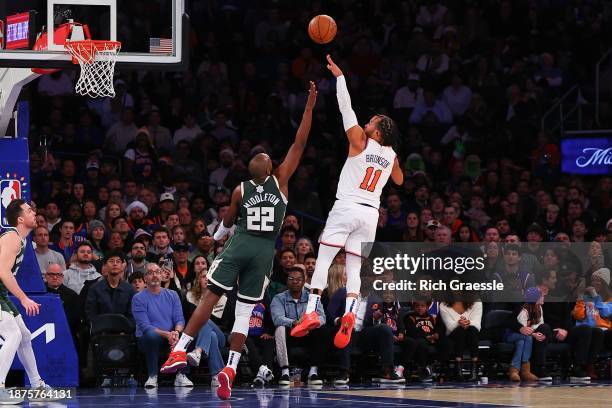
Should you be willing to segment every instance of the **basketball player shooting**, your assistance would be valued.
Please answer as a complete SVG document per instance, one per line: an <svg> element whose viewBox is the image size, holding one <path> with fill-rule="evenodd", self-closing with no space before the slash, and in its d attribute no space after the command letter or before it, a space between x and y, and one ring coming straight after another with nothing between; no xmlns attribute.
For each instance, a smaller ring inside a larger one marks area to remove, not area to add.
<svg viewBox="0 0 612 408"><path fill-rule="evenodd" d="M35 211L24 201L20 199L13 199L6 209L6 216L10 229L0 236L0 337L4 338L4 343L0 349L0 404L14 404L18 403L14 395L9 394L5 388L6 378L16 353L24 367L33 388L42 391L39 395L50 397L53 393L53 389L44 383L39 374L31 341L31 334L17 308L8 297L8 291L17 298L29 316L38 315L40 305L27 297L18 284L15 277L23 261L27 236L37 225ZM37 400L47 400L51 398L42 398Z"/></svg>
<svg viewBox="0 0 612 408"><path fill-rule="evenodd" d="M316 309L327 283L328 270L339 250L344 247L346 252L347 290L345 313L341 321L340 328L335 337L334 343L337 348L344 348L349 344L357 313L355 309L360 291L361 248L362 242L373 242L375 238L382 190L390 176L397 185L403 184L403 174L393 147L397 138L396 126L392 119L384 115L373 115L363 129L358 124L356 115L351 106L351 101L344 74L327 54L327 67L336 78L337 96L338 103L349 144L348 157L341 172L337 192L337 199L329 215L323 232L320 239L320 246L314 274L311 283L311 291L306 311L299 324L292 329L291 335L295 337L303 337L310 331L320 326L320 320Z"/></svg>
<svg viewBox="0 0 612 408"><path fill-rule="evenodd" d="M230 349L227 365L217 376L219 383L217 394L221 399L229 399L242 349L248 334L250 318L254 307L263 297L268 284L275 252L275 241L282 225L287 204L288 190L288 182L298 165L306 145L311 126L313 109L316 102L316 88L314 83L310 82L309 94L301 123L297 131L296 137L284 160L274 172L269 155L261 153L252 158L249 164L249 171L252 179L241 183L233 192L229 210L214 236L214 240L219 240L226 236L238 217L236 234L227 241L223 250L212 263L208 273L208 289L188 323L178 342L160 371L164 373L172 373L187 365L186 350L190 343L210 317L213 308L223 294L232 290L234 286L238 286L238 298L235 309L235 320L232 330Z"/></svg>

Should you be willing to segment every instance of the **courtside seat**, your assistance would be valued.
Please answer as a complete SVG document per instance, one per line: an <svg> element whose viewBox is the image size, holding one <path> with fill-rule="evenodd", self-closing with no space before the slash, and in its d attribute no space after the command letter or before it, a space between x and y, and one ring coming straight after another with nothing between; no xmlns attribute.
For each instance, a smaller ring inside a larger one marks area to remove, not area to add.
<svg viewBox="0 0 612 408"><path fill-rule="evenodd" d="M118 377L126 377L137 372L139 361L136 340L134 333L134 324L123 315L117 314L106 314L97 316L90 324L91 346L92 344L94 369L96 377L96 384L100 384L103 375L111 376L114 380Z"/></svg>

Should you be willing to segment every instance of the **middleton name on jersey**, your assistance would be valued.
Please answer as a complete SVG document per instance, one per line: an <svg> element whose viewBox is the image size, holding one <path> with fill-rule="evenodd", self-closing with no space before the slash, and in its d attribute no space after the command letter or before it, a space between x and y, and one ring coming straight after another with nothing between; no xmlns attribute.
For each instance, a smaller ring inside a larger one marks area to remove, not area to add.
<svg viewBox="0 0 612 408"><path fill-rule="evenodd" d="M254 205L259 204L263 202L268 202L275 206L281 201L279 197L274 194L270 193L262 193L255 195L248 199L243 205L246 209Z"/></svg>
<svg viewBox="0 0 612 408"><path fill-rule="evenodd" d="M386 169L387 167L391 165L391 163L383 157L373 154L366 154L366 163L373 163L377 164Z"/></svg>

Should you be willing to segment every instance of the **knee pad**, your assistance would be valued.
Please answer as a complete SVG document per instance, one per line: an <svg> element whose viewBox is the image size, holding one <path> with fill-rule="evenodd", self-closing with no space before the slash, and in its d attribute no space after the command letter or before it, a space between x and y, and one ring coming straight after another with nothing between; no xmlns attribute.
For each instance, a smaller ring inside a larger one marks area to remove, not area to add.
<svg viewBox="0 0 612 408"><path fill-rule="evenodd" d="M249 326L250 319L255 305L253 304L245 303L239 300L236 302L235 313L235 321L232 329L232 333L239 333L248 336Z"/></svg>

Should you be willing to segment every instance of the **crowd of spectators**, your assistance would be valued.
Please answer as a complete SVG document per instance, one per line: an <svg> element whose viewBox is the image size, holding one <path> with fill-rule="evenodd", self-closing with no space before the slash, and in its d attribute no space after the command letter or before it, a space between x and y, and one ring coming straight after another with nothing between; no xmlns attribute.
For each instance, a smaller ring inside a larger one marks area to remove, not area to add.
<svg viewBox="0 0 612 408"><path fill-rule="evenodd" d="M205 273L224 243L211 237L229 207L230 191L248 177L247 164L254 153L265 152L278 162L293 139L306 100L308 80L315 81L319 93L308 147L290 185L288 213L279 240L272 281L265 300L255 309L247 346L256 380L269 383L277 368L280 381L289 382L289 347L311 347L307 364L313 385L320 381L318 369L327 357L320 349L335 329L344 298L342 272L330 273L325 326L299 341L285 334L300 316L316 260L318 236L333 201L347 145L335 99L335 85L324 64L324 54L330 52L346 74L355 111L362 122L375 112L391 115L402 135L398 153L406 175L404 186L387 188L383 196L376 239L382 242L482 242L492 265L513 276L527 268L530 275L519 288L522 294L537 286L544 297L544 324L534 324L531 315L540 309L529 306L524 326L509 327L517 344L533 336L533 373L543 378L542 343L571 342L575 376L596 378L593 363L606 343L610 348L610 274L611 260L605 246L612 238L612 178L568 176L560 171L559 142L539 126L542 113L573 84L591 81L589 73L610 42L611 2L592 0L502 1L339 1L324 7L322 2L187 1L191 22L190 66L184 72L116 72L116 97L93 100L73 96L74 72L61 71L34 82L29 97L34 107L30 141L31 193L38 210L38 227L33 234L37 258L49 289L82 306L82 316L68 316L76 338L82 323L101 313L120 313L135 320L140 347L146 354L150 380L154 373L159 344L172 344L205 289ZM461 360L465 350L476 364L483 309L481 302L414 302L409 318L399 318L397 299L377 299L364 288L367 312L357 324L354 344L339 356L339 383L347 382L352 347L377 351L382 359L382 381L416 361L421 377L428 378L432 372L422 348L433 345L440 361ZM218 356L232 323L227 321L235 294L224 296L213 313L219 330L207 329L190 360L196 364L206 354L211 371L220 369ZM544 287L550 286L552 270L559 281L572 281L578 293L598 294L604 306L594 319L592 303L547 303ZM541 242L594 242L592 264L580 268L565 254L532 250ZM307 20L321 12L334 16L340 30L330 46L318 46L307 38ZM153 321L141 308L160 291L167 294L168 314ZM512 360L522 377L531 379L525 352ZM403 349L401 362L392 353L394 343ZM341 253L331 268L340 268L344 261ZM190 380L177 376L179 386ZM611 122L604 111L602 123Z"/></svg>

